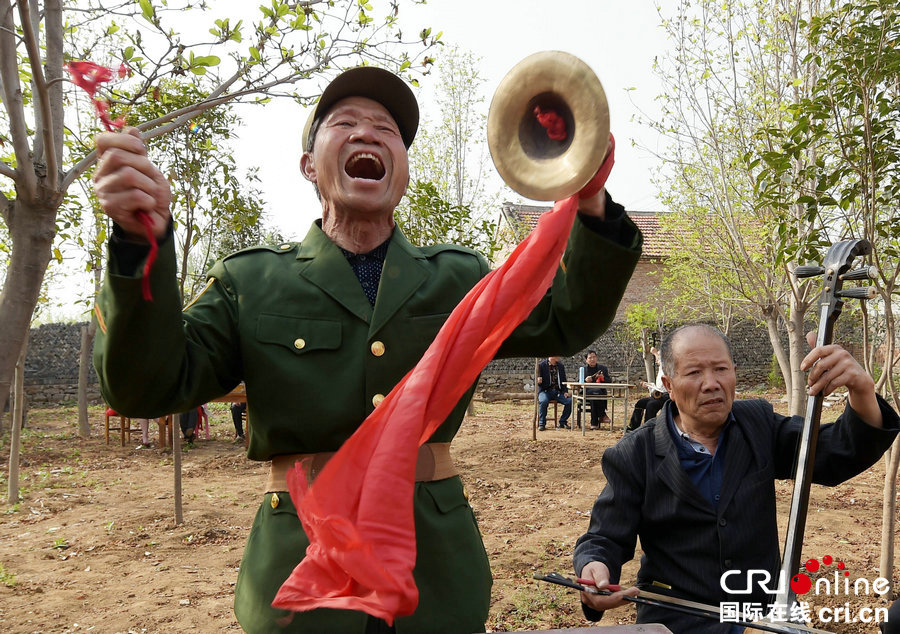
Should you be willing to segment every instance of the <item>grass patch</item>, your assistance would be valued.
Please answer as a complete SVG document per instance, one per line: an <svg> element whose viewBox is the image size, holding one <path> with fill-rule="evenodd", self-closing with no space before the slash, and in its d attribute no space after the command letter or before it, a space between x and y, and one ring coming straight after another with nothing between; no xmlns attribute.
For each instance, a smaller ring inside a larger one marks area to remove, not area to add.
<svg viewBox="0 0 900 634"><path fill-rule="evenodd" d="M15 574L11 571L7 570L4 564L0 563L0 583L6 586L11 588L15 587L17 583Z"/></svg>
<svg viewBox="0 0 900 634"><path fill-rule="evenodd" d="M516 591L511 600L512 606L499 614L493 615L488 624L493 630L508 631L519 631L539 628L548 628L558 629L571 624L572 597L565 592L560 592L554 589L547 590L532 584L525 588Z"/></svg>

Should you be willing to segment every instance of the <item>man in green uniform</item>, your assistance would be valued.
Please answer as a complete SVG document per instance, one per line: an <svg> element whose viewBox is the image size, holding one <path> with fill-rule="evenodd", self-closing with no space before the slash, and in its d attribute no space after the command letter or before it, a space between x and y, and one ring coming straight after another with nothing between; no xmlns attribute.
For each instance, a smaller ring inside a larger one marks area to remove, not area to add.
<svg viewBox="0 0 900 634"><path fill-rule="evenodd" d="M418 106L405 82L387 71L369 67L346 70L327 87L305 127L301 171L318 190L323 212L302 242L252 248L230 255L211 268L207 288L182 312L176 281L168 183L148 158L137 133L99 135L97 144L100 160L94 183L99 202L116 226L109 244L108 276L94 312L99 327L94 357L104 396L112 407L128 415L153 417L190 408L227 392L244 380L252 422L248 458L273 461L269 481L246 546L236 588L235 613L248 632L343 632L392 631L386 624L359 612L323 609L293 614L270 606L278 588L302 558L308 543L286 490L283 471L300 454L313 454L313 470L320 468L419 359L455 305L489 269L485 258L472 250L446 245L419 248L410 244L394 224L393 213L409 182L407 151L418 125ZM490 599L491 575L480 533L449 455L449 444L461 424L474 384L419 454L414 501L417 542L415 577L420 596L416 613L395 621L396 632L483 632ZM603 190L582 202L563 259L549 293L499 350L502 357L578 353L609 326L640 253L641 235L622 210ZM149 249L138 213L148 214L161 251L149 274L153 301L141 298L142 270Z"/></svg>

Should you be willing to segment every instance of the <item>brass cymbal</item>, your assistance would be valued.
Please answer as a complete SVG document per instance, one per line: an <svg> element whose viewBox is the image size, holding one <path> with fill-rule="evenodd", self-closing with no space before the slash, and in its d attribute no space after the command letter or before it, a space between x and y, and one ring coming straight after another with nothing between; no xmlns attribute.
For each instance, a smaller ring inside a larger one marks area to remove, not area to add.
<svg viewBox="0 0 900 634"><path fill-rule="evenodd" d="M506 183L519 194L534 200L561 200L579 191L595 174L605 157L609 141L609 112L607 100L601 83L589 66L573 55L560 51L543 51L527 57L511 69L498 86L491 103L487 122L488 144L495 167ZM553 109L566 121L567 139L551 140L534 115L536 105L543 110Z"/></svg>

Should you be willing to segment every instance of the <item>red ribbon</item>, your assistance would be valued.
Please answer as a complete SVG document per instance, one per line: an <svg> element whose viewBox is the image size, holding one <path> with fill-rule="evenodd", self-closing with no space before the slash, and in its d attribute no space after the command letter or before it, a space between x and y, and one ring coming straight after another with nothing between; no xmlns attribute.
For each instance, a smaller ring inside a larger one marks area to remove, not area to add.
<svg viewBox="0 0 900 634"><path fill-rule="evenodd" d="M123 62L116 71L110 68L88 61L70 61L65 66L77 86L85 90L91 99L98 117L108 132L123 128L126 122L124 116L112 121L109 112L109 105L107 101L97 96L100 85L111 80L116 76L121 79L128 73L128 68ZM158 253L158 244L153 231L153 221L145 210L137 210L137 217L144 227L146 237L150 245L150 251L144 267L142 281L142 296L147 301L152 301L149 275Z"/></svg>
<svg viewBox="0 0 900 634"><path fill-rule="evenodd" d="M125 123L124 116L112 121L109 115L109 105L107 101L96 96L101 84L112 80L116 75L120 78L124 77L128 70L124 63L116 70L88 61L70 61L65 66L72 77L74 83L87 92L93 103L98 116L107 131L111 131L122 128Z"/></svg>
<svg viewBox="0 0 900 634"><path fill-rule="evenodd" d="M594 196L604 187L615 161L614 157L615 147L615 141L613 136L610 132L609 146L607 154L603 162L597 172L592 178L578 193L578 199L583 200Z"/></svg>
<svg viewBox="0 0 900 634"><path fill-rule="evenodd" d="M542 110L539 106L535 106L534 113L539 123L546 129L547 135L550 139L557 140L565 140L567 137L566 125L564 120L555 110Z"/></svg>

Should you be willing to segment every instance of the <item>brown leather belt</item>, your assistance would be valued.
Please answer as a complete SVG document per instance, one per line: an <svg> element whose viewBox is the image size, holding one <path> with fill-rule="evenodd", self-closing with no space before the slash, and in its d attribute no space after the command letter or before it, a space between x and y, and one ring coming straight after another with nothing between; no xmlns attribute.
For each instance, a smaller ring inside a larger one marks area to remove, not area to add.
<svg viewBox="0 0 900 634"><path fill-rule="evenodd" d="M265 492L287 491L286 475L288 470L297 462L306 460L305 465L307 478L311 483L336 452L322 452L318 453L276 455L272 458ZM415 473L415 481L420 482L436 481L452 477L458 474L450 453L450 442L445 443L426 443L419 447Z"/></svg>

